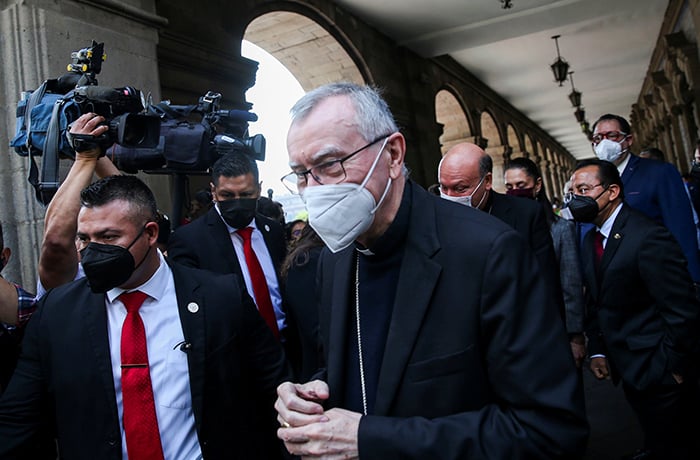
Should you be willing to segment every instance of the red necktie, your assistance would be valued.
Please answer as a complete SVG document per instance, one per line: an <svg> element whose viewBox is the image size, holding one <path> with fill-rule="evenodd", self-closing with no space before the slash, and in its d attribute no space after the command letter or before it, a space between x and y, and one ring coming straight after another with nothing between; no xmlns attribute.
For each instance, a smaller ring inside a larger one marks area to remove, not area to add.
<svg viewBox="0 0 700 460"><path fill-rule="evenodd" d="M272 331L275 337L279 339L279 332L274 311L272 304L266 279L260 263L252 247L251 235L253 230L252 226L241 229L237 229L237 233L242 237L244 253L253 288L255 300L260 314Z"/></svg>
<svg viewBox="0 0 700 460"><path fill-rule="evenodd" d="M140 290L121 294L119 298L128 310L122 329L121 338L121 371L123 414L123 422L129 460L141 460L164 459L156 414L148 361L146 338L143 322L139 314L139 310L143 302L148 296Z"/></svg>
<svg viewBox="0 0 700 460"><path fill-rule="evenodd" d="M604 250L603 244L604 236L600 231L596 231L594 241L594 250L596 269L600 266Z"/></svg>

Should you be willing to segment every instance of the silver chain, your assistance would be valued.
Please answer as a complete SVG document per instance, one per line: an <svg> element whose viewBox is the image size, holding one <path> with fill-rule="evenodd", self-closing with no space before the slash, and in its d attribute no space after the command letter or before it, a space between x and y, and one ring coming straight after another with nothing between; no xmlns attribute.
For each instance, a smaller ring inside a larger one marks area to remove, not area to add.
<svg viewBox="0 0 700 460"><path fill-rule="evenodd" d="M360 317L359 287L360 283L359 276L359 254L357 254L356 259L355 284L355 302L356 324L357 337L359 361L359 365L361 389L362 396L363 410L364 415L367 415L367 402L365 380L363 361L362 344L361 336Z"/></svg>

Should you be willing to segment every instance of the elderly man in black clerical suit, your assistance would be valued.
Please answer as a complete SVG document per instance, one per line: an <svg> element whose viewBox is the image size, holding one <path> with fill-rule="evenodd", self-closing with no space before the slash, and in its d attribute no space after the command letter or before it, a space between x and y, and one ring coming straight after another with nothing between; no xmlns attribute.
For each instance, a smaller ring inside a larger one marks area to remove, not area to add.
<svg viewBox="0 0 700 460"><path fill-rule="evenodd" d="M77 241L85 278L54 288L44 295L27 326L18 367L0 402L0 459L21 457L36 430L48 419L54 427L61 459L160 459L167 458L260 459L279 458L284 450L275 437L275 416L273 406L276 385L288 377L283 349L263 321L237 275L221 275L168 263L156 247L158 233L156 202L149 188L135 176L109 176L91 185L81 192L82 204L78 218Z"/></svg>
<svg viewBox="0 0 700 460"><path fill-rule="evenodd" d="M171 235L168 246L168 258L188 266L210 270L219 273L236 273L242 278L261 315L276 335L283 334L286 327L286 321L278 272L286 253L284 230L280 223L257 212L257 203L260 196L260 187L258 170L255 160L240 152L222 156L212 167L211 189L214 205L205 215L189 224L181 226ZM258 263L250 259L251 253ZM261 268L263 273L256 273Z"/></svg>
<svg viewBox="0 0 700 460"><path fill-rule="evenodd" d="M573 195L568 205L575 219L582 222L591 222L597 226L585 235L581 254L584 272L590 295L588 336L592 372L600 380L611 374L615 383L621 380L627 400L638 415L645 435L645 444L655 459L698 459L700 453L695 445L698 433L697 350L700 308L682 250L667 228L651 220L625 203L622 181L615 164L600 160L587 160L578 164L572 176Z"/></svg>
<svg viewBox="0 0 700 460"><path fill-rule="evenodd" d="M292 172L284 178L290 188L301 193L309 214L309 222L327 246L320 258L318 283L321 333L326 366L313 381L301 384L285 382L278 389L278 435L292 453L303 456L370 459L569 458L583 452L587 435L582 392L562 322L556 319L556 309L541 278L535 272L535 258L525 241L515 230L485 213L439 199L408 179L404 161L406 146L386 103L372 87L337 82L311 91L294 105L287 143Z"/></svg>

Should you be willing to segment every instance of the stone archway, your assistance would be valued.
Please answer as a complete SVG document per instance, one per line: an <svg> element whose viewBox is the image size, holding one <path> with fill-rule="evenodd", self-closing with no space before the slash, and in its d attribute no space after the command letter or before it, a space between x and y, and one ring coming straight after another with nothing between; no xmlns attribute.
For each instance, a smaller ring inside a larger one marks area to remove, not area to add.
<svg viewBox="0 0 700 460"><path fill-rule="evenodd" d="M326 83L338 81L350 81L361 84L366 82L360 70L343 46L331 34L315 21L301 14L285 11L273 11L258 16L248 24L243 38L265 50L283 64L295 77L306 91Z"/></svg>
<svg viewBox="0 0 700 460"><path fill-rule="evenodd" d="M524 156L519 136L512 124L508 124L507 129L507 142L510 152L509 158L511 159Z"/></svg>
<svg viewBox="0 0 700 460"><path fill-rule="evenodd" d="M481 146L491 157L493 161L493 187L497 192L505 192L505 185L503 175L503 170L505 155L503 140L497 122L494 117L490 112L485 110L481 114L480 120L481 136L482 143Z"/></svg>
<svg viewBox="0 0 700 460"><path fill-rule="evenodd" d="M455 144L469 140L472 135L468 119L459 102L451 91L442 89L436 94L435 99L436 120L442 127L442 134L439 139L441 147L441 155L444 155Z"/></svg>

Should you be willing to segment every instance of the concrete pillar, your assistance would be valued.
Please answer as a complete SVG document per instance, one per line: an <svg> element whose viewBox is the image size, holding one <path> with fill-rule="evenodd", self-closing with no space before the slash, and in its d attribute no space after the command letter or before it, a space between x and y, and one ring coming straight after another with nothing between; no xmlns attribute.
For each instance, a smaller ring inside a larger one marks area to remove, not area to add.
<svg viewBox="0 0 700 460"><path fill-rule="evenodd" d="M168 22L154 14L155 8L154 1L118 1L114 0L49 2L37 0L15 0L0 3L0 28L4 37L0 44L0 61L4 63L0 68L0 107L3 123L0 127L0 143L6 147L14 133L16 105L22 90L34 90L44 79L61 76L70 62L70 52L89 46L92 39L104 43L108 58L97 78L101 85L116 87L130 85L151 93L156 101L161 97L156 56L157 30ZM13 153L0 155L0 218L3 224L6 245L12 248L13 254L10 265L3 274L33 291L36 284L36 270L43 229L43 209L34 198L34 191L27 182L27 163ZM62 161L62 174L67 171L70 161ZM149 184L160 181L148 179Z"/></svg>

